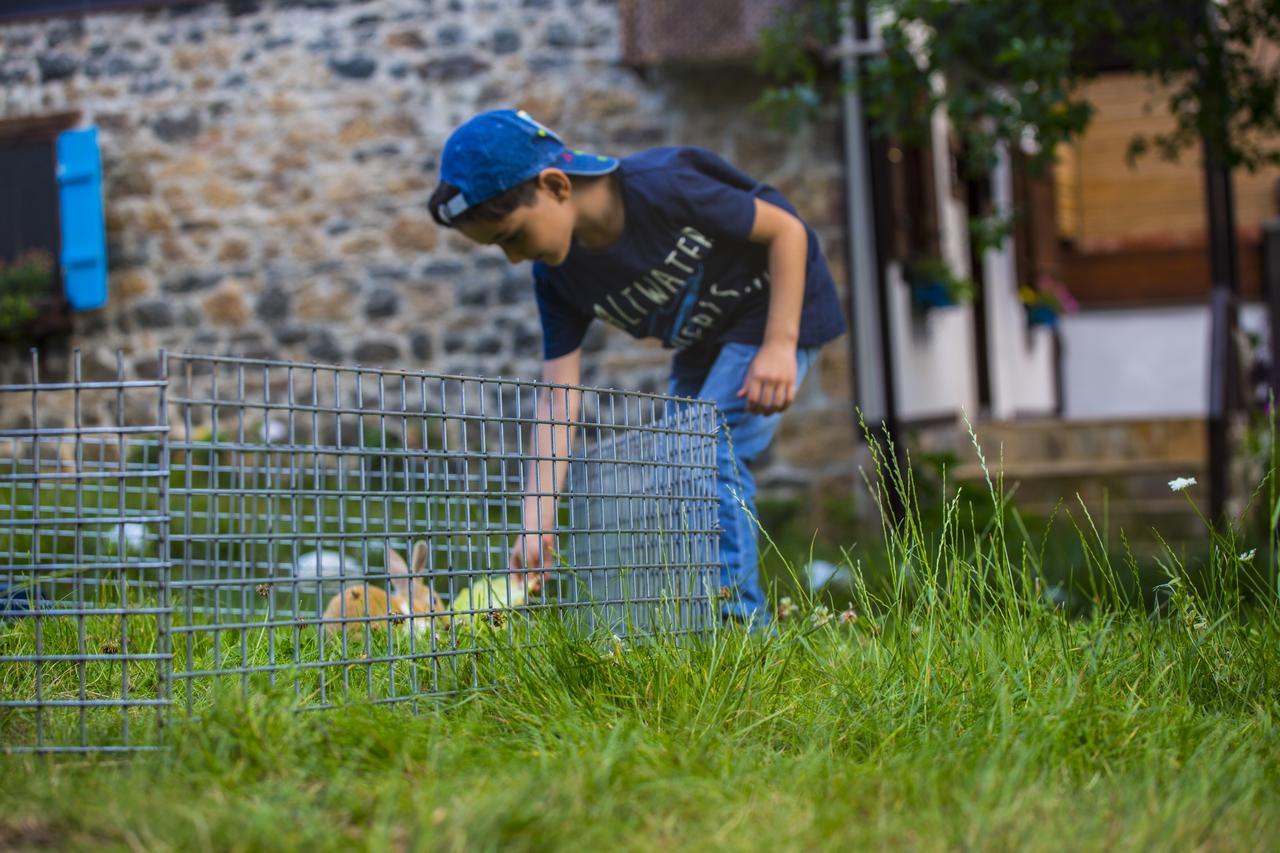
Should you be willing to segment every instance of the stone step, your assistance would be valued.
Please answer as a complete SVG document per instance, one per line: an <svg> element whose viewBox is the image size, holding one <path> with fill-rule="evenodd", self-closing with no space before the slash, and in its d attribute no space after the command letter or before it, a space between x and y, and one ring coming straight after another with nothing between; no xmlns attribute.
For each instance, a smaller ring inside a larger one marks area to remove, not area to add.
<svg viewBox="0 0 1280 853"><path fill-rule="evenodd" d="M1206 444L1206 427L1203 419L1187 418L1165 419L1067 421L1051 419L979 423L974 428L984 455L989 460L1003 458L1007 462L1037 462L1045 460L1086 460L1093 461L1147 459L1181 462L1204 459ZM962 459L974 452L963 436L957 451Z"/></svg>
<svg viewBox="0 0 1280 853"><path fill-rule="evenodd" d="M1005 480L1040 479L1071 477L1105 477L1119 475L1137 475L1173 473L1170 479L1179 476L1193 476L1204 468L1205 463L1202 457L1185 456L1180 458L1078 459L998 460L988 459L987 468L993 480L1000 474ZM949 477L958 481L979 480L985 479L985 473L978 461L955 466L949 470Z"/></svg>
<svg viewBox="0 0 1280 853"><path fill-rule="evenodd" d="M1025 502L1052 503L1062 499L1078 506L1077 494L1091 510L1105 500L1118 501L1158 502L1173 498L1190 511L1185 498L1172 492L1168 484L1172 479L1190 477L1199 481L1189 494L1203 503L1201 493L1205 487L1205 465L1201 459L1183 458L1175 460L1134 459L1124 460L1049 460L1037 462L1019 462L989 463L992 481L1000 483L1005 494L1013 493L1013 500L1021 506ZM949 481L969 487L987 490L986 475L977 463L967 463L950 470L948 476Z"/></svg>
<svg viewBox="0 0 1280 853"><path fill-rule="evenodd" d="M1092 503L1086 500L1087 516L1074 496L1058 502L1020 501L1016 495L1012 501L1022 515L1046 518L1053 516L1055 529L1069 529L1074 524L1092 541L1094 528L1113 543L1119 544L1119 532L1123 531L1130 542L1157 543L1161 537L1172 544L1204 539L1207 535L1206 525L1181 495L1157 500L1109 500Z"/></svg>

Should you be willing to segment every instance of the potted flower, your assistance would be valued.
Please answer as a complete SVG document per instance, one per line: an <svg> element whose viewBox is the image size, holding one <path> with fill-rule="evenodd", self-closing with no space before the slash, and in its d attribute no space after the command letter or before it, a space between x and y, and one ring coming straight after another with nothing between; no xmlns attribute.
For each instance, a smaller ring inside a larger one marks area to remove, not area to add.
<svg viewBox="0 0 1280 853"><path fill-rule="evenodd" d="M972 280L955 275L947 262L938 257L926 257L908 263L905 272L905 278L911 289L913 306L923 310L958 305L972 301L975 289Z"/></svg>
<svg viewBox="0 0 1280 853"><path fill-rule="evenodd" d="M1056 327L1062 314L1071 313L1078 310L1079 305L1062 283L1047 273L1041 273L1037 279L1035 286L1024 286L1019 289L1019 297L1026 311L1028 324L1033 327Z"/></svg>

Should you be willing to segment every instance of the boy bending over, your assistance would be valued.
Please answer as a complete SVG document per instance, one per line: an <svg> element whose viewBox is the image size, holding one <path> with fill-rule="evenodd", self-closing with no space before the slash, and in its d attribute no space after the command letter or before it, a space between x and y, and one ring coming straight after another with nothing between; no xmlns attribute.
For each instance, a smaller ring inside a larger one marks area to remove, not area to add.
<svg viewBox="0 0 1280 853"><path fill-rule="evenodd" d="M721 585L730 591L721 615L759 628L771 620L759 573L753 478L747 466L764 451L819 349L845 330L833 280L814 234L779 191L748 176L707 150L690 147L656 148L618 159L569 150L557 136L521 111L499 110L478 114L453 132L443 149L440 184L428 204L435 220L480 244L500 246L512 264L531 261L544 342L543 381L572 387L581 383L581 345L589 325L596 317L638 338L657 338L674 351L668 393L714 401L722 419L717 444ZM533 444L543 458L531 461L523 507L524 533L511 550L510 569L520 573L548 568L553 560L556 495L563 485L581 394L559 388L541 396Z"/></svg>

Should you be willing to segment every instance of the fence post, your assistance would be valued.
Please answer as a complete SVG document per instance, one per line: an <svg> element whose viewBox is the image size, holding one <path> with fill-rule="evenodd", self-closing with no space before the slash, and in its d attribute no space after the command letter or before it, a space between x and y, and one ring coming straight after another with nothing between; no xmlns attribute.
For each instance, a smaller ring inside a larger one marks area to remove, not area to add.
<svg viewBox="0 0 1280 853"><path fill-rule="evenodd" d="M1275 217L1262 224L1262 282L1263 294L1267 304L1270 345L1270 388L1273 395L1280 399L1280 217Z"/></svg>
<svg viewBox="0 0 1280 853"><path fill-rule="evenodd" d="M171 584L172 576L172 559L170 549L170 527L172 520L172 509L169 503L169 488L171 473L171 462L169 450L168 384L169 379L167 350L161 349L158 354L158 378L161 383L158 391L157 422L160 428L157 463L161 469L158 475L158 512L164 514L164 521L158 525L158 556L160 561L157 612L157 651L164 659L158 662L157 685L158 697L164 704L160 706L159 729L161 743L167 745L172 711L172 673L173 669L171 632L172 612Z"/></svg>
<svg viewBox="0 0 1280 853"><path fill-rule="evenodd" d="M1262 224L1262 292L1267 305L1270 354L1270 368L1269 383L1271 408L1268 412L1269 419L1275 417L1275 401L1280 398L1280 217L1273 217ZM1275 469L1277 448L1272 447L1269 467ZM1268 533L1274 545L1277 534L1276 526L1272 526Z"/></svg>
<svg viewBox="0 0 1280 853"><path fill-rule="evenodd" d="M1216 286L1211 290L1210 313L1209 389L1208 414L1208 464L1210 517L1216 526L1224 518L1229 490L1230 461L1229 426L1233 396L1234 377L1230 314L1234 309L1234 296L1226 286Z"/></svg>

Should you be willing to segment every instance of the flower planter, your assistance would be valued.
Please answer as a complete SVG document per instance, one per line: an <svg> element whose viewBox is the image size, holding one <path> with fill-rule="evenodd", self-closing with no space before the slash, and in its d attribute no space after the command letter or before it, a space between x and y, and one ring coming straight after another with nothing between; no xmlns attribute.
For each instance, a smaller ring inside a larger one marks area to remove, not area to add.
<svg viewBox="0 0 1280 853"><path fill-rule="evenodd" d="M1058 325L1060 314L1051 307L1043 305L1032 305L1026 307L1028 322L1030 326L1035 327L1039 326L1053 328Z"/></svg>
<svg viewBox="0 0 1280 853"><path fill-rule="evenodd" d="M43 296L32 299L30 304L34 315L22 323L9 326L0 325L0 345L8 344L23 345L71 333L73 326L70 307L65 297L60 296Z"/></svg>
<svg viewBox="0 0 1280 853"><path fill-rule="evenodd" d="M912 283L911 288L912 300L914 305L921 308L934 308L954 306L958 304L954 298L950 289L941 282L931 282L918 284Z"/></svg>

